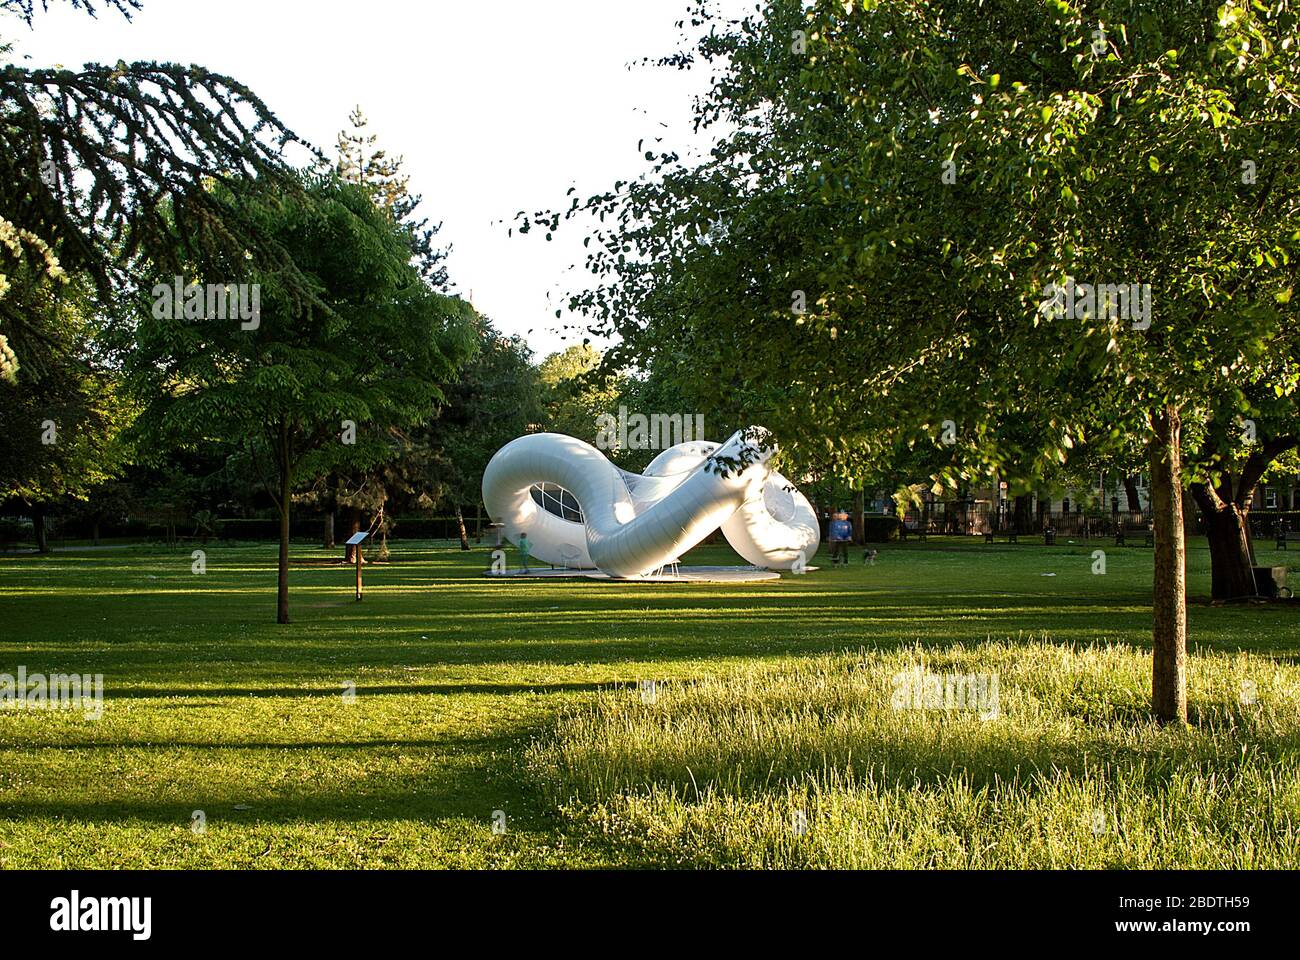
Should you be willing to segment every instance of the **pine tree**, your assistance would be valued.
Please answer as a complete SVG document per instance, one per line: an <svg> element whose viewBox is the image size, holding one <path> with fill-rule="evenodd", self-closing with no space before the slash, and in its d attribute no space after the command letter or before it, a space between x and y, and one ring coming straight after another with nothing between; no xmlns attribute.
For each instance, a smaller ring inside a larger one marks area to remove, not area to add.
<svg viewBox="0 0 1300 960"><path fill-rule="evenodd" d="M312 302L311 288L279 245L268 243L212 183L239 181L254 191L281 195L299 189L282 156L288 143L302 143L252 91L237 81L197 66L119 61L113 67L89 63L79 70L3 65L0 72L0 326L11 343L27 318L5 297L6 277L35 269L58 281L66 274L84 274L92 280L102 304L111 305L130 287L153 285L143 269L181 273L187 263L221 257L235 265L250 259L275 272L299 300ZM75 8L91 15L104 6L130 17L140 0L69 0ZM31 25L39 0L0 0L0 11L11 11Z"/></svg>
<svg viewBox="0 0 1300 960"><path fill-rule="evenodd" d="M367 131L368 122L359 105L349 113L350 129L341 130L337 139L338 158L334 170L342 180L366 187L375 203L388 211L409 235L414 261L424 279L435 289L446 290L448 282L445 260L450 248L434 248L433 238L441 228L441 223L429 227L427 219L416 219L414 213L423 198L409 191L409 176L402 171L403 157L390 158L385 150L377 146L377 136Z"/></svg>

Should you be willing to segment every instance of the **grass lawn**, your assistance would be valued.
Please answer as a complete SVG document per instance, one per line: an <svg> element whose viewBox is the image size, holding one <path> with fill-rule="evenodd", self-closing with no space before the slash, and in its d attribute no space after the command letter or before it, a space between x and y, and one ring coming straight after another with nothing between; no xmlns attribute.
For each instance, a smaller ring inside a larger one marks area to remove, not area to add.
<svg viewBox="0 0 1300 960"><path fill-rule="evenodd" d="M0 672L104 674L103 718L65 710L0 710L0 867L496 867L714 865L839 866L1292 866L1300 862L1300 605L1211 606L1195 601L1190 610L1193 723L1186 731L1159 730L1148 722L1151 549L1105 543L990 545L961 540L885 546L875 567L831 568L761 584L642 585L584 581L493 582L481 576L489 555L431 543L395 543L392 562L367 567L365 602L351 601L351 573L308 544L294 545L290 626L274 624L275 546L208 545L206 574L193 575L189 550L141 547L0 558ZM992 720L959 711L891 709L891 677L920 665L930 672L997 675L1001 708ZM1195 541L1188 563L1193 597L1208 594L1208 552ZM685 563L740 563L726 547L695 550ZM635 685L664 680L653 703L643 703ZM1107 574L1093 576L1091 551L1106 549ZM1261 542L1260 563L1287 562ZM505 811L506 832L493 834L493 811ZM193 811L204 811L205 833L190 829Z"/></svg>

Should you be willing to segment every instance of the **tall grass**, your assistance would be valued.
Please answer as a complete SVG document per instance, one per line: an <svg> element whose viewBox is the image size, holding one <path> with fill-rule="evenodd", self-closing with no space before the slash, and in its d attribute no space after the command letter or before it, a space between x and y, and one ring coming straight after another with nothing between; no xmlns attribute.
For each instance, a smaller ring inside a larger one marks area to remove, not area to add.
<svg viewBox="0 0 1300 960"><path fill-rule="evenodd" d="M527 764L550 802L609 839L639 847L649 863L702 866L797 868L1296 868L1300 856L1300 669L1247 655L1193 655L1190 664L1191 723L1186 728L1162 728L1151 721L1144 693L1149 685L1150 654L1124 645L1065 646L1023 637L1020 641L823 655L792 664L743 667L727 675L659 688L656 702L645 703L637 690L604 693L591 705L570 711L528 751ZM896 709L892 701L894 675L919 667L935 674L994 674L998 679L998 716L987 720L972 711Z"/></svg>

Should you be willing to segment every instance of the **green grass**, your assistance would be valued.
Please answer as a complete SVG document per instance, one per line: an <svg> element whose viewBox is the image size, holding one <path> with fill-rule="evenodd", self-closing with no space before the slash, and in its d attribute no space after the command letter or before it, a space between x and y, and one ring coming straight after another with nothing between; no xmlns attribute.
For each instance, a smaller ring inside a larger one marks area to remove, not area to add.
<svg viewBox="0 0 1300 960"><path fill-rule="evenodd" d="M367 600L351 601L351 573L308 545L295 545L290 626L274 624L274 546L207 546L207 574L192 575L189 550L150 548L0 557L0 671L103 673L107 700L99 721L66 711L0 711L0 865L7 867L499 867L695 865L1042 866L1085 865L1294 866L1297 859L1297 608L1288 604L1217 607L1195 602L1190 612L1195 723L1186 731L1157 730L1146 721L1151 550L1095 543L1055 547L937 541L885 547L879 563L743 585L640 585L578 581L491 582L480 575L488 556L434 544L396 544L393 563L366 568ZM1003 707L997 720L888 708L889 677L924 657L929 669L998 673ZM1193 595L1208 592L1208 554L1196 543L1189 562ZM632 688L641 678L668 681L657 704L642 704ZM725 548L703 548L686 563L740 562ZM1235 692L1244 678L1256 683L1259 703L1244 706ZM1107 575L1091 575L1091 549L1107 549ZM794 809L806 812L808 832L789 829ZM205 811L206 833L190 830L192 810ZM490 830L496 809L508 815L505 835ZM1286 562L1287 554L1260 549L1260 563Z"/></svg>
<svg viewBox="0 0 1300 960"><path fill-rule="evenodd" d="M604 695L592 706L573 713L531 751L531 766L553 802L601 833L636 845L654 863L777 868L1294 868L1300 859L1300 693L1289 670L1246 655L1196 657L1191 692L1199 708L1186 730L1162 730L1147 719L1141 689L1150 669L1146 657L1128 646L1062 647L1046 643L988 643L936 651L922 647L815 657L794 665L749 667L729 675L658 688L651 703L634 693ZM997 713L893 708L894 677L919 667L938 675L992 675L998 677ZM1243 682L1253 693L1242 703Z"/></svg>

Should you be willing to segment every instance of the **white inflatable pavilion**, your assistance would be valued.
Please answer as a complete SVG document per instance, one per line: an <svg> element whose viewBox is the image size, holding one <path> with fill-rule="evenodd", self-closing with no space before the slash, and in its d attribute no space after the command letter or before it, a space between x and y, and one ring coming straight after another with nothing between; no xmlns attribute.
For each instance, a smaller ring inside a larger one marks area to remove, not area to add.
<svg viewBox="0 0 1300 960"><path fill-rule="evenodd" d="M811 503L767 463L775 450L755 445L740 430L723 444L694 440L660 452L640 476L617 468L597 448L567 435L544 433L523 436L502 447L487 465L482 482L483 501L492 520L503 525L505 536L516 545L522 532L527 534L530 555L553 565L576 569L596 569L612 577L635 578L655 573L720 528L733 548L754 566L786 570L813 557L819 542L819 528ZM725 474L720 468L719 458L734 464Z"/></svg>

